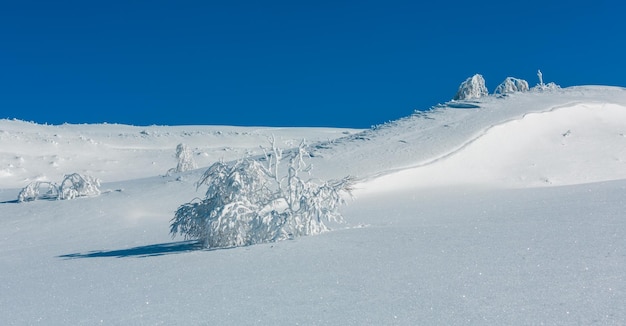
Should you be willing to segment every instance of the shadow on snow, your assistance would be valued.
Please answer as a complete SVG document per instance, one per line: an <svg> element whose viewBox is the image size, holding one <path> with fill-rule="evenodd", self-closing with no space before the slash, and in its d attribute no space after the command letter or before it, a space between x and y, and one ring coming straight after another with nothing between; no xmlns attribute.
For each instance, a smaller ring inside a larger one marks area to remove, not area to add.
<svg viewBox="0 0 626 326"><path fill-rule="evenodd" d="M204 249L201 242L195 241L182 241L180 242L163 243L157 244L130 248L126 249L114 250L91 251L86 253L74 253L57 256L58 257L68 259L91 258L102 258L107 257L126 258L130 257L141 258L175 254Z"/></svg>

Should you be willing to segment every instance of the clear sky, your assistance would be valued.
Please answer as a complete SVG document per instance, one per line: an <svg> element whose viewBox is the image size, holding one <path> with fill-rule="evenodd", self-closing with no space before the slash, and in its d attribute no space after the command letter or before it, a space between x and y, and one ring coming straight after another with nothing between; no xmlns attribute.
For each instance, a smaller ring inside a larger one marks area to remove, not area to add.
<svg viewBox="0 0 626 326"><path fill-rule="evenodd" d="M476 73L484 75L490 92L508 76L527 79L532 86L537 83L536 69L542 69L545 82L555 82L563 87L577 85L603 85L626 86L626 24L624 20L626 6L622 0L568 1L366 1L237 1L141 1L127 0L59 1L0 0L0 118L14 118L41 123L119 123L137 125L184 125L328 126L364 128L401 117L451 99L462 81Z"/></svg>

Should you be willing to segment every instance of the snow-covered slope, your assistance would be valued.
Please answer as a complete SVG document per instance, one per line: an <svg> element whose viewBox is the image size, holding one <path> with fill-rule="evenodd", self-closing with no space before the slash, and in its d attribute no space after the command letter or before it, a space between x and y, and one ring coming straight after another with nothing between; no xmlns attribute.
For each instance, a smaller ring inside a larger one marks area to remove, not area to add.
<svg viewBox="0 0 626 326"><path fill-rule="evenodd" d="M475 183L505 186L535 186L545 184L568 184L626 178L626 89L615 87L588 86L570 88L549 92L516 93L501 97L488 97L473 101L454 101L438 106L427 112L418 112L406 118L320 145L314 154L324 157L335 169L323 168L342 174L352 174L365 179L404 170L399 177L418 186L430 186L434 184ZM368 164L357 164L366 160Z"/></svg>
<svg viewBox="0 0 626 326"><path fill-rule="evenodd" d="M0 120L0 305L4 325L459 325L626 325L626 221L623 217L626 194L626 89L616 87L586 86L541 93L514 93L502 98L484 97L475 101L455 101L367 130L300 128L252 128L209 126L40 125L18 121ZM272 134L283 148L295 146L305 137L312 146L313 177L339 177L350 174L358 178L356 197L342 209L346 224L322 235L228 250L201 250L192 242L169 238L169 221L179 205L203 194L194 185L206 166L219 159L231 160L258 154ZM35 179L58 181L64 174L74 172L93 174L104 181L101 196L71 200L15 203L19 189ZM176 165L175 146L183 142L193 149L200 169L165 177L165 172Z"/></svg>

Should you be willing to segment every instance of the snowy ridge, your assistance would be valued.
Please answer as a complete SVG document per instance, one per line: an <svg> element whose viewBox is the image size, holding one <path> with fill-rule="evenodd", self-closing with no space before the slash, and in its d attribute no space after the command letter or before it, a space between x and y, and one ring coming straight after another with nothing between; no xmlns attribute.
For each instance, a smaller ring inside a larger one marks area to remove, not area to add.
<svg viewBox="0 0 626 326"><path fill-rule="evenodd" d="M357 176L367 179L401 170L414 168L438 162L456 153L486 134L491 128L521 120L528 114L554 112L561 107L563 110L587 104L593 106L613 103L626 108L626 90L622 88L600 87L573 87L559 91L543 93L515 93L503 98L487 97L479 101L463 102L454 101L433 108L429 111L416 113L408 117L391 122L377 128L335 140L330 144L326 144L314 153L333 161L334 168L343 167L344 174L350 171ZM350 164L352 158L366 159L371 163L367 166L354 166ZM620 121L624 121L617 118L614 132L620 133ZM494 153L486 153L485 157L499 157ZM531 126L525 137L535 132ZM625 110L618 110L614 114L619 114ZM360 170L364 168L371 170Z"/></svg>

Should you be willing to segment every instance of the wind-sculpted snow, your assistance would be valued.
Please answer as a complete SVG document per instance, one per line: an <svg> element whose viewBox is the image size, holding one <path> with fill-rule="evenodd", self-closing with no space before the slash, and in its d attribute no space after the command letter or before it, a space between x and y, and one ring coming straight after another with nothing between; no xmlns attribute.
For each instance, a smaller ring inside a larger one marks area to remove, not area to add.
<svg viewBox="0 0 626 326"><path fill-rule="evenodd" d="M469 140L456 150L444 156L420 166L399 171L372 181L366 186L372 190L441 186L448 185L477 184L501 187L533 187L551 185L563 185L587 183L611 180L626 179L626 105L599 103L582 103L553 108L549 111L538 113L529 113L521 118L488 127L478 137Z"/></svg>

